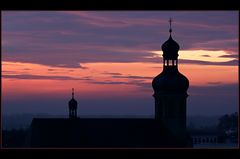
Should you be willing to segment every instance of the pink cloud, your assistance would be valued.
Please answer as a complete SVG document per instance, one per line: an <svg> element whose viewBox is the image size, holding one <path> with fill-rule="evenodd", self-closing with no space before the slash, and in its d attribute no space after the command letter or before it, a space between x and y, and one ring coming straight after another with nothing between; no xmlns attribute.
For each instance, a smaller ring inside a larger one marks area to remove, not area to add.
<svg viewBox="0 0 240 159"><path fill-rule="evenodd" d="M113 17L107 16L100 16L95 13L91 12L79 11L64 11L63 13L74 15L85 19L80 19L77 21L81 22L85 21L86 23L97 26L102 27L126 27L136 25L143 25L150 26L155 25L166 24L166 20L154 18L147 18L149 19L143 18L124 18L122 17L118 19Z"/></svg>
<svg viewBox="0 0 240 159"><path fill-rule="evenodd" d="M218 40L215 40L201 41L193 43L193 46L189 49L205 49L216 50L216 46L217 46L223 50L231 54L237 54L238 50L238 49L237 45L238 47L239 40L237 39L222 39Z"/></svg>
<svg viewBox="0 0 240 159"><path fill-rule="evenodd" d="M100 15L96 13L98 12L80 11L65 11L62 13L69 14L83 18L85 19L78 19L79 22L83 22L83 21L88 24L93 25L100 27L125 27L137 25L146 26L153 26L160 25L158 26L164 25L164 26L168 25L167 20L169 19L157 18L142 18L136 17L132 18L122 17L118 19L115 17ZM214 24L186 21L174 20L174 25L175 27L192 28L196 29L198 28L205 29L222 30L226 31L227 30L237 30L237 26L231 25L225 25L223 24L216 27L216 25Z"/></svg>
<svg viewBox="0 0 240 159"><path fill-rule="evenodd" d="M176 25L177 28L178 26L182 27L193 28L195 29L200 28L205 29L220 30L225 30L223 31L230 30L236 30L237 28L237 26L231 25L225 25L223 24L216 27L216 25L215 24L201 23L192 22L188 21L190 22L185 21L185 22L178 21L173 24Z"/></svg>

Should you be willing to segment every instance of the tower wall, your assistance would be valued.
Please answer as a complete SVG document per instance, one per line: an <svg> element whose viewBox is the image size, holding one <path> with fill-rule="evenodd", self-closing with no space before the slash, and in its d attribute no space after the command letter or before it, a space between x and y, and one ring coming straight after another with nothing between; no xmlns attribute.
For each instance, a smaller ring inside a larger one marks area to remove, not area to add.
<svg viewBox="0 0 240 159"><path fill-rule="evenodd" d="M185 136L186 132L186 104L187 96L189 96L185 93L167 93L161 92L163 93L154 96L155 100L155 117L156 119L161 121L173 134L179 138L181 138Z"/></svg>

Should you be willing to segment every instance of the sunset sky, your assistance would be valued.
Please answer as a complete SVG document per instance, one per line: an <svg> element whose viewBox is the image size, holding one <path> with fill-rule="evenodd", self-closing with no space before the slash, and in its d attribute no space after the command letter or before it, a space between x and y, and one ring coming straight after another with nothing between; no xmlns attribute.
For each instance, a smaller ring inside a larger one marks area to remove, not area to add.
<svg viewBox="0 0 240 159"><path fill-rule="evenodd" d="M173 28L172 38L180 44L179 59L179 71L189 79L190 85L188 90L187 115L216 115L234 112L238 111L238 46L239 24L237 11L2 11L2 110L3 114L44 113L55 115L68 115L68 102L71 98L71 89L75 88L75 98L78 102L78 115L128 115L133 116L140 115L152 116L154 112L153 90L151 85L152 79L162 71L162 53L161 46L169 37L169 18L173 17L172 30Z"/></svg>

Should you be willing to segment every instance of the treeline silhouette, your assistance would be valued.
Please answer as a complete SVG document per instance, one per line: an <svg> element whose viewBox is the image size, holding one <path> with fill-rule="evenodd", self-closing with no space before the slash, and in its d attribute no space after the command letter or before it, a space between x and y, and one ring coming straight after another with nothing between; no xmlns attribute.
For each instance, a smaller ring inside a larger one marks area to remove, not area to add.
<svg viewBox="0 0 240 159"><path fill-rule="evenodd" d="M30 129L21 129L23 128L19 129L5 130L3 130L2 135L2 147L18 148L21 147L27 147L27 139L29 132L30 134Z"/></svg>
<svg viewBox="0 0 240 159"><path fill-rule="evenodd" d="M219 141L222 143L227 142L225 141L229 140L234 143L237 143L238 141L238 114L236 111L235 113L227 114L224 115L219 117L217 125L212 125L201 127L197 127L193 124L189 125L188 127L188 131L192 134L196 133L200 134L216 132L219 136Z"/></svg>

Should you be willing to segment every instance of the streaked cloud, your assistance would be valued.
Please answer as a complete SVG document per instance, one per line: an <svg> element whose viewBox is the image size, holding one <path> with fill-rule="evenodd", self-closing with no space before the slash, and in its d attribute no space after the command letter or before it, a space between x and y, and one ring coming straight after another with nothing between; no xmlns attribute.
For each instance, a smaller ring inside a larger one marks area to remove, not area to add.
<svg viewBox="0 0 240 159"><path fill-rule="evenodd" d="M219 85L224 84L222 82L218 81L216 82L208 82L209 85Z"/></svg>
<svg viewBox="0 0 240 159"><path fill-rule="evenodd" d="M21 62L25 62L73 68L80 67L79 63L96 62L159 62L153 55L150 50L160 51L161 44L168 39L168 21L169 16L174 17L173 28L173 37L180 45L182 50L187 50L190 52L194 50L225 52L231 55L238 55L238 31L237 12L218 11L212 12L208 11L204 12L190 11L192 12L158 11L145 12L143 11L120 11L100 11L40 11L3 11L2 26L2 57L4 61ZM214 58L217 60L224 60L221 58ZM196 53L191 55L192 59ZM220 65L222 63L215 63Z"/></svg>
<svg viewBox="0 0 240 159"><path fill-rule="evenodd" d="M190 60L195 61L193 60L199 61L216 62L227 62L235 59L236 57L236 55L229 55L227 52L223 51L219 51L201 50L180 50L179 53L179 59ZM160 58L161 57L163 53L162 51L152 51L152 53L158 54ZM220 57L222 58L219 58Z"/></svg>
<svg viewBox="0 0 240 159"><path fill-rule="evenodd" d="M101 74L110 75L115 75L113 76L118 75L116 76L121 75L123 75L121 73L111 72L107 72L105 71Z"/></svg>
<svg viewBox="0 0 240 159"><path fill-rule="evenodd" d="M38 80L90 80L90 78L77 78L66 76L48 76L36 75L32 75L22 74L20 75L2 75L3 78L7 78L22 79Z"/></svg>
<svg viewBox="0 0 240 159"><path fill-rule="evenodd" d="M238 59L239 57L239 55L235 54L228 54L226 55L222 55L218 57L223 58L233 58Z"/></svg>
<svg viewBox="0 0 240 159"><path fill-rule="evenodd" d="M208 65L223 66L238 66L239 64L239 60L236 59L224 62L211 62L207 61L193 60L179 59L181 60L179 60L181 64L195 64L204 65Z"/></svg>
<svg viewBox="0 0 240 159"><path fill-rule="evenodd" d="M139 76L135 76L131 75L127 76L115 75L111 77L114 78L121 78L134 79L153 79L153 77Z"/></svg>

